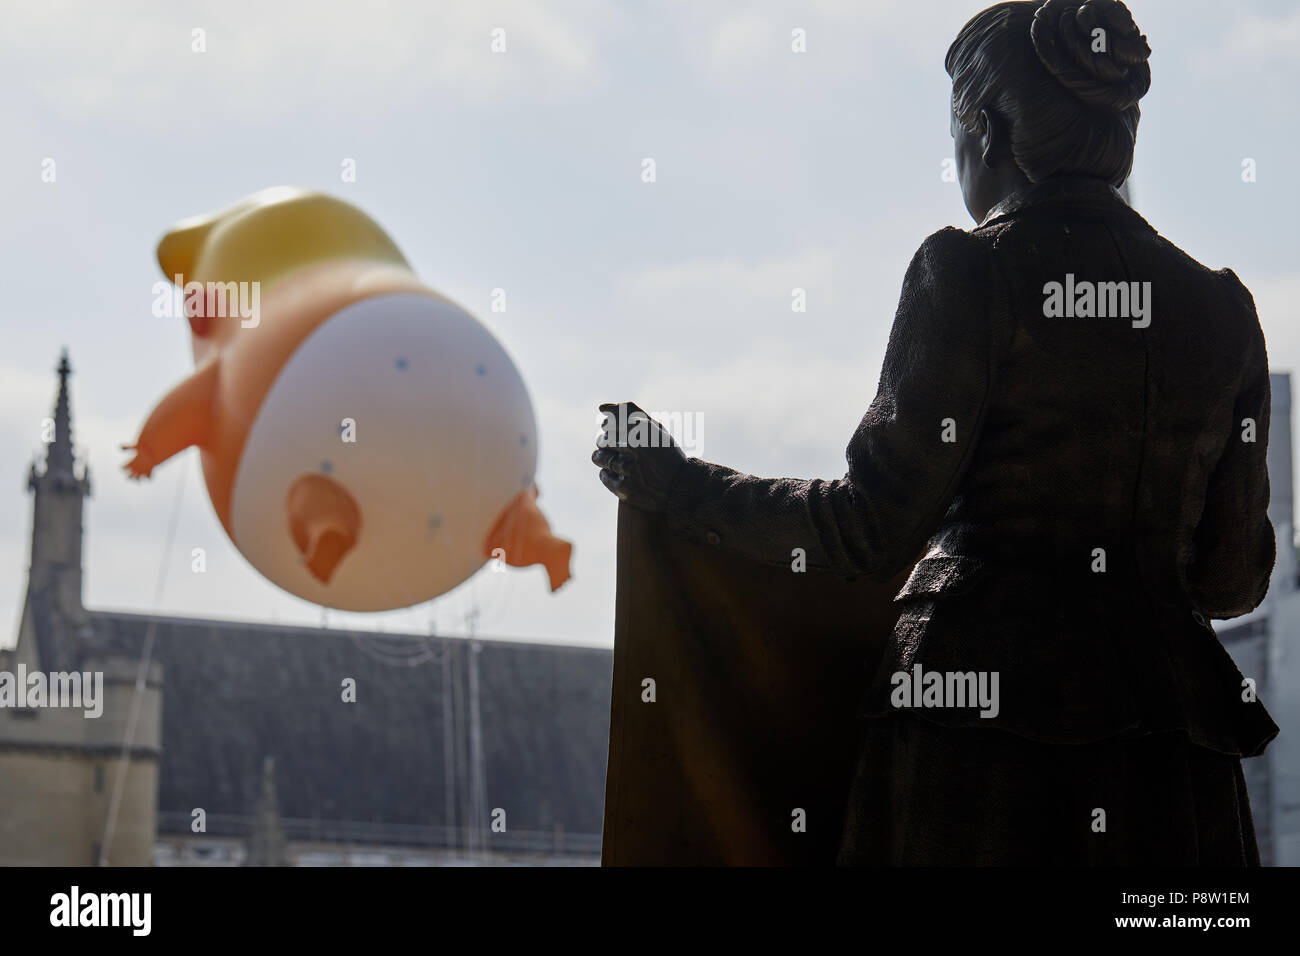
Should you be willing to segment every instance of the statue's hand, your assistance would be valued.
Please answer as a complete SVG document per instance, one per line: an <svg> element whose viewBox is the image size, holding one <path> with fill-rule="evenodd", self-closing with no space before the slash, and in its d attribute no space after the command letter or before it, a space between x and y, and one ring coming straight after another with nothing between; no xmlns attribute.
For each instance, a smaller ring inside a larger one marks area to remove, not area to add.
<svg viewBox="0 0 1300 956"><path fill-rule="evenodd" d="M599 407L606 417L591 460L601 468L599 479L620 499L640 509L652 512L662 512L667 508L668 493L676 476L685 463L685 455L667 430L633 403L604 403Z"/></svg>

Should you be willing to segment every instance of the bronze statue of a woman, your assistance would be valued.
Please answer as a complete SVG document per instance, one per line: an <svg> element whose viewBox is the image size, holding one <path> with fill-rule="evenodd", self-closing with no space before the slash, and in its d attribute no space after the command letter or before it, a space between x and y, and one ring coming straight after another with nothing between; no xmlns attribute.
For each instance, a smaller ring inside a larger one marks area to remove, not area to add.
<svg viewBox="0 0 1300 956"><path fill-rule="evenodd" d="M1240 759L1261 753L1278 730L1208 623L1254 610L1267 590L1275 553L1266 465L1270 396L1265 344L1250 293L1230 269L1210 270L1158 234L1119 194L1132 166L1140 99L1150 87L1149 46L1119 0L1033 0L992 5L965 24L947 54L956 163L973 230L943 229L924 239L906 274L875 398L848 444L846 477L835 480L761 479L685 456L668 441L636 441L621 431L592 454L602 482L628 506L651 516L674 535L742 562L788 568L795 553L819 573L884 581L913 566L895 601L899 615L872 676L862 681L858 755L837 838L841 864L1258 864L1258 853ZM645 416L631 404L601 406L617 420ZM790 599L799 600L800 575L790 573Z"/></svg>

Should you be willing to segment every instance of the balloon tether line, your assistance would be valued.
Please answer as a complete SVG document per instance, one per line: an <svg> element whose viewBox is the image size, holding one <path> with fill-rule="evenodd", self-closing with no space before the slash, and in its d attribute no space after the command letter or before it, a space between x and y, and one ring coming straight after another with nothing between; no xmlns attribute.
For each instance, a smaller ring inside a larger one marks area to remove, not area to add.
<svg viewBox="0 0 1300 956"><path fill-rule="evenodd" d="M170 555L175 537L188 467L188 456L182 463L174 505L167 532L154 595L154 615L150 617L142 649L118 767L99 851L97 866L107 866L130 763L130 753L136 737L157 629L157 615L166 581Z"/></svg>

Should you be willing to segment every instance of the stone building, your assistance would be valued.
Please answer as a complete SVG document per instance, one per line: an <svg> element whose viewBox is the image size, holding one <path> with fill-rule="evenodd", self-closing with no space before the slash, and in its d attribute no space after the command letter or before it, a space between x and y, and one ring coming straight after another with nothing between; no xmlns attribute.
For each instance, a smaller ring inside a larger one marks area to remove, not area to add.
<svg viewBox="0 0 1300 956"><path fill-rule="evenodd" d="M27 477L34 499L29 576L17 645L0 653L0 672L103 673L102 715L88 718L80 708L0 707L0 865L278 864L539 862L595 863L599 857L612 661L609 649L487 640L392 635L97 611L82 605L83 503L92 490L87 470L73 458L67 355L60 361L52 440ZM356 701L344 701L341 685L353 680Z"/></svg>

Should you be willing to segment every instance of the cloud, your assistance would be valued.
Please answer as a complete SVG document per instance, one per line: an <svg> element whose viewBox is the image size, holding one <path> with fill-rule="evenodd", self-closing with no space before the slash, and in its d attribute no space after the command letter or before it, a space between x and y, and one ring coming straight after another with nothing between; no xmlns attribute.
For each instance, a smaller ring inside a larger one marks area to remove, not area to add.
<svg viewBox="0 0 1300 956"><path fill-rule="evenodd" d="M718 73L727 74L753 65L759 58L772 55L776 36L774 25L769 18L753 14L742 14L729 17L721 22L714 34L710 53L711 65Z"/></svg>
<svg viewBox="0 0 1300 956"><path fill-rule="evenodd" d="M492 0L461 4L374 2L361 6L298 0L270 3L257 0L207 0L178 9L135 0L121 3L21 4L6 11L6 30L0 40L0 53L44 104L70 117L102 117L106 112L144 125L201 125L214 134L217 120L284 117L305 108L370 111L443 93L463 103L549 99L585 89L597 69L598 40L612 18L604 0L574 0L544 5L521 0ZM494 29L504 30L505 53L493 53L491 43ZM195 52L197 30L206 50Z"/></svg>
<svg viewBox="0 0 1300 956"><path fill-rule="evenodd" d="M614 308L626 327L646 330L638 353L645 357L661 354L674 364L689 368L713 368L726 358L744 352L751 343L766 340L780 341L788 359L795 354L825 354L828 342L847 340L852 351L859 341L876 339L885 340L907 258L898 251L874 255L874 239L846 238L839 241L814 244L783 255L754 259L731 256L694 259L651 267L621 276L614 293ZM793 311L799 289L805 311Z"/></svg>
<svg viewBox="0 0 1300 956"><path fill-rule="evenodd" d="M1300 45L1300 9L1295 9L1288 15L1276 18L1249 15L1233 24L1224 41L1221 54L1222 58L1240 63L1258 64L1277 57L1293 62L1296 50Z"/></svg>
<svg viewBox="0 0 1300 956"><path fill-rule="evenodd" d="M883 352L870 349L859 352L808 357L793 357L784 341L768 339L753 343L744 352L725 358L703 375L677 364L661 364L648 373L641 392L646 408L681 410L701 416L702 458L765 477L841 477L846 469L844 450L853 431L874 396Z"/></svg>
<svg viewBox="0 0 1300 956"><path fill-rule="evenodd" d="M649 268L625 278L619 293L625 300L660 316L662 323L668 315L683 316L692 330L699 331L698 319L710 316L713 322L725 322L729 315L750 322L763 316L772 317L785 324L800 321L798 314L791 311L792 289L816 290L810 294L824 308L835 303L833 256L825 249L814 247L784 258L747 262L735 256L712 259L700 259Z"/></svg>
<svg viewBox="0 0 1300 956"><path fill-rule="evenodd" d="M1254 299L1266 341L1271 371L1300 372L1300 329L1295 321L1295 305L1300 299L1300 274L1288 274L1257 279L1243 278Z"/></svg>

